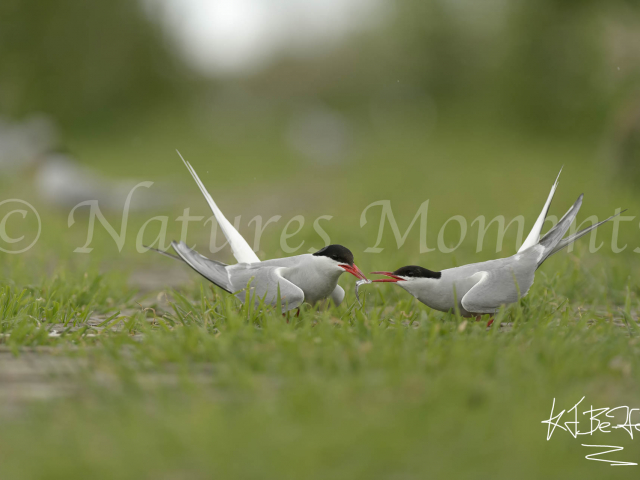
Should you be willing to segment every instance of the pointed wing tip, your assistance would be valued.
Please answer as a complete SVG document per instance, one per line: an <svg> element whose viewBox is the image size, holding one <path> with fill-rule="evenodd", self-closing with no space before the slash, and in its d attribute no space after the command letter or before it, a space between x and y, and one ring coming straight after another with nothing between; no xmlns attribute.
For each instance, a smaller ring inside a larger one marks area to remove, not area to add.
<svg viewBox="0 0 640 480"><path fill-rule="evenodd" d="M208 192L205 194L206 190L195 170L189 162L185 160L178 150L176 150L176 151L192 176L205 196L208 195Z"/></svg>
<svg viewBox="0 0 640 480"><path fill-rule="evenodd" d="M564 165L562 165L560 170L556 178L554 186L555 188L558 185L559 179L561 175L564 168Z"/></svg>
<svg viewBox="0 0 640 480"><path fill-rule="evenodd" d="M183 162L188 168L192 168L189 162L185 160L185 159L182 155L178 149L176 149L176 152L179 156Z"/></svg>
<svg viewBox="0 0 640 480"><path fill-rule="evenodd" d="M607 219L608 220L610 220L616 217L620 216L627 211L629 210L627 209L625 209L621 211L617 213L616 213Z"/></svg>

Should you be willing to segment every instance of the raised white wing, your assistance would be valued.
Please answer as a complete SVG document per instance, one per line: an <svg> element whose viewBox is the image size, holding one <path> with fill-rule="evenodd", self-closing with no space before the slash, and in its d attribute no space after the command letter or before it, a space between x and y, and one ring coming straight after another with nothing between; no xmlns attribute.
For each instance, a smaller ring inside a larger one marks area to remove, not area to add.
<svg viewBox="0 0 640 480"><path fill-rule="evenodd" d="M535 245L539 242L542 229L544 223L553 198L558 185L559 177L562 172L562 167L551 190L543 209L533 227L528 236L518 251L519 253Z"/></svg>
<svg viewBox="0 0 640 480"><path fill-rule="evenodd" d="M204 196L232 249L234 256L238 262L245 263L255 263L260 262L260 260L250 246L223 214L214 201L199 178L192 166L182 156L179 151L176 151L193 177Z"/></svg>

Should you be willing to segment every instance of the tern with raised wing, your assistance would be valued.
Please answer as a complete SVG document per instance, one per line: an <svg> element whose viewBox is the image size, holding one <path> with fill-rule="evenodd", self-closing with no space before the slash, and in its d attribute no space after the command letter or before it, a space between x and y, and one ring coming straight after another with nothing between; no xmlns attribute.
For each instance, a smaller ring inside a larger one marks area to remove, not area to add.
<svg viewBox="0 0 640 480"><path fill-rule="evenodd" d="M355 264L352 252L342 245L329 245L314 253L261 261L246 241L225 217L208 192L193 167L178 153L203 194L226 238L238 263L233 265L229 265L207 258L191 249L183 242L170 243L179 257L157 250L157 251L173 258L181 259L197 272L220 288L235 295L244 302L248 294L256 304L263 300L266 305L276 305L279 297L283 312L298 308L304 302L311 304L329 298L336 304L341 304L346 292L337 284L341 273L348 272L360 279L366 280L365 276Z"/></svg>
<svg viewBox="0 0 640 480"><path fill-rule="evenodd" d="M462 266L435 272L419 266L406 266L391 272L383 271L370 273L386 276L390 278L372 280L375 282L388 282L397 284L421 302L433 309L446 312L458 309L462 316L479 318L485 314L495 314L502 306L517 302L528 293L534 281L535 272L545 260L573 242L619 214L610 217L563 239L579 210L583 200L582 194L556 225L541 237L541 231L558 184L559 174L542 211L525 241L516 254L505 258Z"/></svg>

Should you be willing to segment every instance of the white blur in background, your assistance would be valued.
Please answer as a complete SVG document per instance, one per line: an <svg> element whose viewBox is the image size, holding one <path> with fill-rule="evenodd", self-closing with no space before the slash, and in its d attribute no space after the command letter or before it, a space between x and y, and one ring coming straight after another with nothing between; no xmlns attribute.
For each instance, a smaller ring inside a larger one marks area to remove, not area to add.
<svg viewBox="0 0 640 480"><path fill-rule="evenodd" d="M148 13L158 17L173 38L191 66L203 73L212 76L239 76L253 73L267 66L280 56L307 55L324 51L340 44L350 35L375 26L388 14L388 3L384 0L144 0Z"/></svg>

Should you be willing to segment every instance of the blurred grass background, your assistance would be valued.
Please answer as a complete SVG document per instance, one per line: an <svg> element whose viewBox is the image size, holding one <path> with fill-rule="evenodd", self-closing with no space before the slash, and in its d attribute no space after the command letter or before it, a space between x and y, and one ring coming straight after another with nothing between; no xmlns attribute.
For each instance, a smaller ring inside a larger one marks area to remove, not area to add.
<svg viewBox="0 0 640 480"><path fill-rule="evenodd" d="M583 394L601 402L635 402L638 393L637 342L633 332L606 323L621 311L638 318L639 219L621 224L620 245L629 244L624 253L612 254L610 224L598 231L605 246L596 254L587 252L588 240L546 262L523 312L510 309L509 318L523 321L510 333L488 336L479 325L460 329L460 320L431 312L390 287L372 290L364 312L341 308L303 314L299 323L288 325L270 317L249 321L227 305L218 318L210 312L175 330L147 330L143 306L172 311L165 301L173 285L197 305L213 294L200 291L201 280L168 259L135 251L136 233L151 215L169 215L168 239L180 237L180 225L173 220L188 206L193 215L211 216L174 149L191 162L228 218L242 215L240 232L253 239L252 217L283 216L262 235L260 258L281 256L280 233L291 217L304 214L306 223L290 245L305 240L305 249L324 246L312 223L320 214L334 217L322 224L332 241L350 247L364 272L416 263L435 270L511 254L515 249L515 229L508 230L503 253L495 254L496 226L487 234L483 251L476 252L477 224L454 254L421 253L417 224L399 249L388 227L378 255L363 252L377 241L379 209L370 209L370 222L361 229L360 214L372 202L388 199L403 234L423 201L429 200L427 243L433 249L442 224L455 214L466 218L525 215L528 232L561 165L566 165L551 213L561 215L582 191L586 197L579 220L594 214L603 219L621 207L638 216L640 171L640 10L634 1L383 1L281 2L276 6L259 0L196 2L147 1L5 0L0 4L0 116L16 125L42 113L56 126L59 147L104 178L148 180L167 203L144 213L133 212L122 252L101 226L96 228L91 254L72 253L86 241L88 217L78 209L75 226L67 227L69 210L39 197L31 160L0 175L3 198L21 198L35 205L43 221L41 241L23 255L2 254L3 332L9 354L60 356L80 361L73 364L73 395L34 403L12 402L14 383L5 389L0 453L5 478L209 478L212 473L228 478L421 478L427 475L446 478L552 477L585 477L595 469L575 440L545 444L543 421L555 394L576 402ZM47 338L45 325L126 309L129 324L122 334L91 339L76 333L62 339ZM188 239L206 254L211 225L191 224ZM104 210L106 218L118 229L121 212ZM158 232L158 224L148 226L145 241L152 242ZM446 244L456 244L459 232L450 227ZM202 26L217 35L194 38ZM341 280L353 302L352 283ZM214 257L232 260L227 248ZM420 328L398 327L406 319Z"/></svg>

